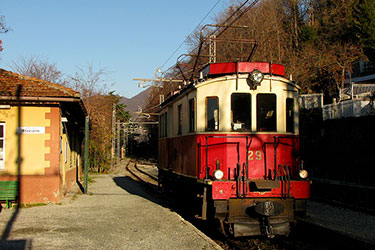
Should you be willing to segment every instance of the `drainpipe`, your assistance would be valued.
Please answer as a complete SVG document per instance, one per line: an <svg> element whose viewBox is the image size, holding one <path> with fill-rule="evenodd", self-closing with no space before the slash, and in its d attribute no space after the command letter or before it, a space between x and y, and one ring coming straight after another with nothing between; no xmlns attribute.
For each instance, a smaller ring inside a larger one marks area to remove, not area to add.
<svg viewBox="0 0 375 250"><path fill-rule="evenodd" d="M84 194L87 194L88 186L88 158L89 148L89 116L86 116L85 123L85 140L84 157L85 157L84 162Z"/></svg>

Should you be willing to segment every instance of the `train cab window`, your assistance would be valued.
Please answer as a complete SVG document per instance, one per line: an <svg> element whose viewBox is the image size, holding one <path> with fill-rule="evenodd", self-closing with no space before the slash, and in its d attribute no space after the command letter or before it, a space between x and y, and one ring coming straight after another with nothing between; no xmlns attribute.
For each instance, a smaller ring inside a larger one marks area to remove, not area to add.
<svg viewBox="0 0 375 250"><path fill-rule="evenodd" d="M182 104L178 105L178 118L177 116L178 120L178 134L181 135L182 133L182 105L180 105Z"/></svg>
<svg viewBox="0 0 375 250"><path fill-rule="evenodd" d="M207 130L210 131L215 131L219 129L219 102L217 97L207 97L206 106L206 112L207 126Z"/></svg>
<svg viewBox="0 0 375 250"><path fill-rule="evenodd" d="M232 130L247 131L251 130L251 96L250 94L242 93L235 93L231 95L231 100L232 122Z"/></svg>
<svg viewBox="0 0 375 250"><path fill-rule="evenodd" d="M293 133L295 132L294 127L294 99L292 98L287 98L286 101L286 131L289 132Z"/></svg>
<svg viewBox="0 0 375 250"><path fill-rule="evenodd" d="M189 132L194 132L195 130L195 104L194 99L190 99L189 102Z"/></svg>
<svg viewBox="0 0 375 250"><path fill-rule="evenodd" d="M257 97L257 130L260 131L276 131L276 95L274 94L258 94Z"/></svg>

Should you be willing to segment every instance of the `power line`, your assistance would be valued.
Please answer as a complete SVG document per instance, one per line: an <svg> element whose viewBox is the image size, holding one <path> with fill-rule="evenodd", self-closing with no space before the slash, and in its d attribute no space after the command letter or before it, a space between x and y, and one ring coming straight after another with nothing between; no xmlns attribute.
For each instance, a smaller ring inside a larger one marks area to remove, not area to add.
<svg viewBox="0 0 375 250"><path fill-rule="evenodd" d="M220 0L218 0L215 4L209 11L201 20L199 23L191 32L185 39L172 54L164 63L161 67L162 69L166 64L177 52L183 45L189 36L193 34L193 33L201 24L207 17L215 8L219 3L220 2L222 1Z"/></svg>
<svg viewBox="0 0 375 250"><path fill-rule="evenodd" d="M260 0L255 0L247 6L245 10L242 11L235 19L231 21L228 25L229 26L233 25L236 21L240 18L250 9L256 5L259 1ZM231 18L240 11L240 9L250 0L246 0L230 17L226 19L226 21L222 24L226 24L230 19ZM221 35L224 31L228 29L228 27L225 27L217 36L217 37ZM213 34L219 30L217 29L211 34Z"/></svg>
<svg viewBox="0 0 375 250"><path fill-rule="evenodd" d="M211 9L206 15L195 28L180 45L173 53L164 63L160 68L163 68L165 65L175 54L182 46L190 35L199 27L204 20L212 11L217 5L221 0L219 0ZM240 18L250 9L256 5L259 1L260 0L253 0L247 7L228 24L228 26L230 26L234 23ZM229 20L239 12L250 0L245 0L237 9L237 10L230 15L222 24L225 25L229 22ZM224 28L224 30L223 28L217 36L220 36L224 31L228 29L228 27ZM218 28L214 30L211 34L211 35L219 31L219 26ZM176 65L173 65L164 72L168 71Z"/></svg>

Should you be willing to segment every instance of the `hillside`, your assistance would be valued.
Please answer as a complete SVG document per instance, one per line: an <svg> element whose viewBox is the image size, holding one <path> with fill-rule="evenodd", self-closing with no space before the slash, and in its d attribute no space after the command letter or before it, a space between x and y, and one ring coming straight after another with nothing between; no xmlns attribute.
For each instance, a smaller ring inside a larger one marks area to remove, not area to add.
<svg viewBox="0 0 375 250"><path fill-rule="evenodd" d="M148 88L137 95L131 98L121 97L120 99L120 103L124 104L128 107L125 109L127 109L133 118L135 118L137 115L133 113L138 111L138 107L144 108L144 106L149 95L150 89L151 88Z"/></svg>

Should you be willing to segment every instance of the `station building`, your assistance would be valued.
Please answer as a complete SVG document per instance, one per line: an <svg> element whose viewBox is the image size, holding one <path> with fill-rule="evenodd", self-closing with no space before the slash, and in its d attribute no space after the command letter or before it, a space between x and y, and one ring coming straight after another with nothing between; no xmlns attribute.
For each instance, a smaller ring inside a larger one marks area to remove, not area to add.
<svg viewBox="0 0 375 250"><path fill-rule="evenodd" d="M0 181L18 180L19 184L19 199L21 204L36 203L59 202L63 195L76 185L80 185L79 179L81 171L82 142L84 138L85 117L87 113L79 93L63 86L42 80L21 75L8 71L0 69Z"/></svg>

